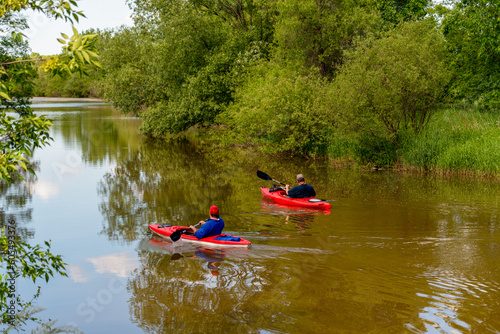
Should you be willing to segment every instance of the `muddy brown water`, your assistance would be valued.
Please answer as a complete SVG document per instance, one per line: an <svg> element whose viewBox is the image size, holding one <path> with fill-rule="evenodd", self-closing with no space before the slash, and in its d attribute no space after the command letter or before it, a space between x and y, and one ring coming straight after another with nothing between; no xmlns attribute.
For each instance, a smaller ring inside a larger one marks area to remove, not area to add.
<svg viewBox="0 0 500 334"><path fill-rule="evenodd" d="M121 115L99 100L35 100L36 111L47 115L53 120L52 145L34 153L36 176L1 188L2 218L15 217L18 235L32 244L52 240L52 249L66 260L69 278L57 277L42 285L42 294L36 304L47 309L38 316L57 320L56 325L72 325L87 333L476 333L500 333L500 186L497 182L404 175L390 172L364 172L335 169L327 160L277 159L217 148L200 141L152 142L145 140L138 133L139 119ZM219 205L226 232L252 241L251 249L212 249L153 237L148 230L148 223L158 222L187 226L206 218L211 204ZM256 170L262 170L277 180L291 183L296 173L303 173L320 197L331 200L332 208L326 212L281 206L263 199L259 187L273 184L256 177ZM30 283L18 282L18 292L27 294L33 289Z"/></svg>

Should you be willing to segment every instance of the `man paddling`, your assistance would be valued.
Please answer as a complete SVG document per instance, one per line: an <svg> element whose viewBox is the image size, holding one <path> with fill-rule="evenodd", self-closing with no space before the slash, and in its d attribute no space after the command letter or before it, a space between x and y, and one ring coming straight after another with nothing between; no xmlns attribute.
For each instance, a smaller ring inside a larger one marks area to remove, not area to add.
<svg viewBox="0 0 500 334"><path fill-rule="evenodd" d="M206 237L213 236L221 234L224 227L224 221L219 216L219 210L217 206L213 205L209 209L210 218L206 221L201 221L198 223L202 225L198 230L195 226L190 226L190 228L194 233L197 239L201 239Z"/></svg>
<svg viewBox="0 0 500 334"><path fill-rule="evenodd" d="M286 188L286 194L292 198L307 198L316 196L316 194L314 188L310 185L306 184L305 181L304 177L301 173L296 176L296 180L299 185L290 189L290 187L287 183Z"/></svg>

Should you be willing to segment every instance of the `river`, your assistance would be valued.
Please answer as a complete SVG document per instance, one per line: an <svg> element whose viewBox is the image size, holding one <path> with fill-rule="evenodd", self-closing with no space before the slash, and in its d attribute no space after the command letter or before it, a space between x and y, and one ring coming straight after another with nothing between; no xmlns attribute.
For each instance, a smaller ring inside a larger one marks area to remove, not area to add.
<svg viewBox="0 0 500 334"><path fill-rule="evenodd" d="M388 172L373 172L337 169L328 160L274 158L219 147L200 141L153 142L140 137L138 119L121 115L104 103L93 101L37 99L33 105L37 113L48 115L53 120L52 145L36 151L33 158L36 175L0 188L1 218L14 217L19 237L33 244L51 240L53 253L63 255L69 277L56 277L41 285L42 292L35 304L46 309L37 315L55 320L59 326L70 325L88 333L500 333L500 184L495 181L456 178L448 179ZM226 224L224 231L252 241L250 249L207 249L180 242L174 243L151 236L147 225L154 222L188 226L208 217L209 206L217 205ZM273 184L257 177L257 169L282 182L292 183L296 174L302 173L320 197L331 201L331 209L325 212L282 207L263 199L259 187ZM18 282L18 293L29 295L33 289L30 282Z"/></svg>

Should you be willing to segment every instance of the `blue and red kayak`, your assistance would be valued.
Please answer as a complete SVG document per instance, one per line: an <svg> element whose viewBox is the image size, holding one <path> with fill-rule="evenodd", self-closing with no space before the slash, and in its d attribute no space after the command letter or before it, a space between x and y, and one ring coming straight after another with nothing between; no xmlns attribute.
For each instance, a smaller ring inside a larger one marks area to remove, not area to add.
<svg viewBox="0 0 500 334"><path fill-rule="evenodd" d="M215 247L248 247L252 244L248 240L230 235L226 234L222 234L199 239L195 236L191 234L182 234L181 237L183 241ZM178 226L162 225L152 224L148 226L153 232L161 237L167 238L173 233L179 230L184 229L190 228L186 226Z"/></svg>
<svg viewBox="0 0 500 334"><path fill-rule="evenodd" d="M318 199L314 197L304 198L292 198L287 196L285 192L280 190L271 192L269 188L261 187L262 195L272 200L277 203L292 206L323 210L330 209L331 205L330 203L324 200Z"/></svg>

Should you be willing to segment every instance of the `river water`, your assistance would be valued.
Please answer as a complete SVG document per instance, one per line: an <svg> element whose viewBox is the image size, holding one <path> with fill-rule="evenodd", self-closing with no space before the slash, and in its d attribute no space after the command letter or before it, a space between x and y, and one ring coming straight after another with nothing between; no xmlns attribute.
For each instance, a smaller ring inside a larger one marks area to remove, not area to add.
<svg viewBox="0 0 500 334"><path fill-rule="evenodd" d="M42 292L36 303L46 309L38 314L41 318L57 320L56 326L72 325L88 333L500 333L500 183L493 181L462 179L444 179L387 172L366 172L335 169L329 161L274 158L214 147L201 141L151 142L138 135L139 120L121 115L105 104L98 102L37 100L34 104L37 112L48 115L53 121L51 146L36 151L33 158L37 176L0 188L1 218L15 217L19 237L33 244L51 240L53 253L61 254L67 264L68 277L56 277L41 285ZM224 232L242 237L252 242L251 249L207 249L179 242L173 243L152 236L148 229L149 222L188 225L207 218L209 206L218 205L226 225ZM331 210L324 212L278 206L263 199L259 187L273 184L256 177L256 170L264 171L276 180L291 183L296 173L303 173L320 197L331 200ZM31 282L18 282L17 290L28 298L33 289Z"/></svg>

